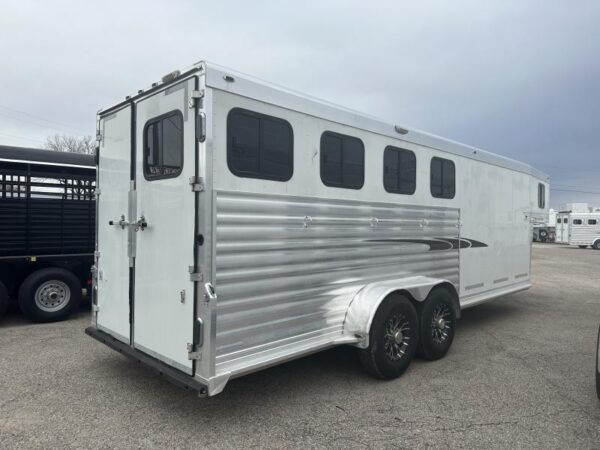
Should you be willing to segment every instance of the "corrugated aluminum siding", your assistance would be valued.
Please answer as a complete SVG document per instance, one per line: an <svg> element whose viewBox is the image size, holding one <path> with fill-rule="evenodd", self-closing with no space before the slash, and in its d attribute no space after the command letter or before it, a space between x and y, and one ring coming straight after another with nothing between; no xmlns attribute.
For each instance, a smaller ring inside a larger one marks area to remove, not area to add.
<svg viewBox="0 0 600 450"><path fill-rule="evenodd" d="M427 243L399 242L399 239L416 240L458 237L458 209L398 205L245 193L217 192L215 196L216 208L216 287L218 294L216 344L217 365L226 365L228 361L260 351L268 351L282 345L320 336L340 336L347 308L353 296L365 283L408 276L416 274L447 279L459 286L459 254L457 249L432 251Z"/></svg>

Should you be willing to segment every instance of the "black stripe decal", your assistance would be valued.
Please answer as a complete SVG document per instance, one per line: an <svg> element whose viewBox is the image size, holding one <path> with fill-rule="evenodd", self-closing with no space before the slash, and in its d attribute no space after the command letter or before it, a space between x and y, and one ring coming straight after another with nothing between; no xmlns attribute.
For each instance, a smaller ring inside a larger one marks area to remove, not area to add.
<svg viewBox="0 0 600 450"><path fill-rule="evenodd" d="M377 239L367 240L368 242L387 243L406 243L423 244L429 246L429 251L441 251L445 250L481 247L487 247L487 244L482 242L470 239L444 238L422 239L409 239L391 238L389 239Z"/></svg>

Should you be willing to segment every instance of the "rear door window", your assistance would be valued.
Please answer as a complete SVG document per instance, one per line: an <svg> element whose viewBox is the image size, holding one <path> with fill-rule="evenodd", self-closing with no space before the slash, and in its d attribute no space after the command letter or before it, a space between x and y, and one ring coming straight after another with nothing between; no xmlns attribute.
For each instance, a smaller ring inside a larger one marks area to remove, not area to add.
<svg viewBox="0 0 600 450"><path fill-rule="evenodd" d="M181 173L183 165L183 117L181 111L173 111L149 120L144 127L144 135L143 139L144 151L144 177L149 180L171 178L176 177Z"/></svg>

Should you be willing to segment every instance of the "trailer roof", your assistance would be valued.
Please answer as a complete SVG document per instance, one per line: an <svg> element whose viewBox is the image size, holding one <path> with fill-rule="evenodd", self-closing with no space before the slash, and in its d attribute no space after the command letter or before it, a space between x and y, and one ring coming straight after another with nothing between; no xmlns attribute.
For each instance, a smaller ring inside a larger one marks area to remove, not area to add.
<svg viewBox="0 0 600 450"><path fill-rule="evenodd" d="M414 129L387 122L381 119L298 92L205 61L201 61L182 71L176 71L167 75L159 82L155 83L109 108L99 111L98 115L105 115L131 102L139 99L191 75L196 72L204 72L206 76L206 85L211 87L307 114L324 119L393 138L495 165L528 174L547 182L550 176L527 164L471 146Z"/></svg>
<svg viewBox="0 0 600 450"><path fill-rule="evenodd" d="M92 155L63 152L32 148L0 145L0 160L8 160L28 162L41 164L46 163L61 165L78 166L95 167L95 157Z"/></svg>

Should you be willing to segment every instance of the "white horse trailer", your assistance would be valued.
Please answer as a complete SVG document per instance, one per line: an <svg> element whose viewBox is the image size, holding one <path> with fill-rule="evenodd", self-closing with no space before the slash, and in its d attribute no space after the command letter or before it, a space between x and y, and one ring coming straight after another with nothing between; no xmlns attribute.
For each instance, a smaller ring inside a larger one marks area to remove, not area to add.
<svg viewBox="0 0 600 450"><path fill-rule="evenodd" d="M586 248L590 246L595 249L600 250L600 212L589 213L583 212L572 212L570 216L571 221L568 244L572 245L576 245L582 248Z"/></svg>
<svg viewBox="0 0 600 450"><path fill-rule="evenodd" d="M178 384L207 396L219 393L231 378L343 343L356 346L368 372L382 379L401 375L417 350L427 359L441 358L450 346L461 309L530 287L531 221L547 216L548 176L527 165L471 147L388 123L202 62L183 72L174 72L122 102L97 114L99 148L97 246L95 258L92 325L85 332L111 347L139 361Z"/></svg>

